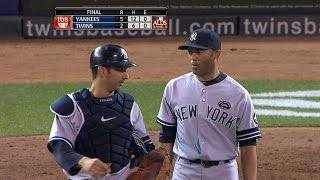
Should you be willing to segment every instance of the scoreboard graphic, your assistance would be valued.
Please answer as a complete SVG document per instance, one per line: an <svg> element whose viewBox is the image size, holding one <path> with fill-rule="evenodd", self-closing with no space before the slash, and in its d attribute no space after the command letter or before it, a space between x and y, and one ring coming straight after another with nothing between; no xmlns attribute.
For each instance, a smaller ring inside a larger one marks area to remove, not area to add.
<svg viewBox="0 0 320 180"><path fill-rule="evenodd" d="M118 30L122 29L133 30L168 30L168 24L167 7L55 7L54 25L54 29L59 30Z"/></svg>

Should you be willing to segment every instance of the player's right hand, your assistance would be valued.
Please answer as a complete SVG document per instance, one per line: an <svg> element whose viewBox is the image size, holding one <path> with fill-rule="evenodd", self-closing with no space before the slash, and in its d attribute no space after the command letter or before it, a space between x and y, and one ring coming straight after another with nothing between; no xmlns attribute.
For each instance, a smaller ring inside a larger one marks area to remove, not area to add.
<svg viewBox="0 0 320 180"><path fill-rule="evenodd" d="M93 159L88 157L84 157L80 159L78 163L81 168L85 171L87 172L95 178L100 178L105 176L109 173L111 172L110 165L111 167L111 163L109 163L107 164L96 158Z"/></svg>

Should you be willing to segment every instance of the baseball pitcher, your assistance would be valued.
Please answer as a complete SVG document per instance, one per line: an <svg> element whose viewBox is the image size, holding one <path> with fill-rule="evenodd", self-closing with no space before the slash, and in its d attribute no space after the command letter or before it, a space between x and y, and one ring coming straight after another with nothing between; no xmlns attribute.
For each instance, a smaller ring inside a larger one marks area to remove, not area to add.
<svg viewBox="0 0 320 180"><path fill-rule="evenodd" d="M191 35L188 44L179 47L180 50L187 50L191 65L192 72L183 75L169 81L164 90L163 96L158 115L158 121L162 126L159 139L160 143L160 147L166 148L169 152L173 152L177 155L177 159L175 163L173 175L174 180L238 180L238 172L237 163L235 159L239 154L239 145L241 152L241 157L244 179L249 180L256 179L257 166L256 147L256 139L261 137L253 105L248 91L232 78L218 69L218 62L221 51L221 44L219 36L213 31L203 28L194 31Z"/></svg>

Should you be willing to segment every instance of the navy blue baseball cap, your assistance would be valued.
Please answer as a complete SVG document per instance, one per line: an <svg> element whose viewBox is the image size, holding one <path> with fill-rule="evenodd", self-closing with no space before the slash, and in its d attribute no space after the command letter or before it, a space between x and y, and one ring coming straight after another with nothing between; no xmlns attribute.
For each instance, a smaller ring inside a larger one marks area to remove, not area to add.
<svg viewBox="0 0 320 180"><path fill-rule="evenodd" d="M201 49L205 50L209 49L220 50L221 48L221 41L219 35L210 29L204 28L203 28L195 30L190 36L188 44L184 45L178 47L179 50L187 50L191 48Z"/></svg>

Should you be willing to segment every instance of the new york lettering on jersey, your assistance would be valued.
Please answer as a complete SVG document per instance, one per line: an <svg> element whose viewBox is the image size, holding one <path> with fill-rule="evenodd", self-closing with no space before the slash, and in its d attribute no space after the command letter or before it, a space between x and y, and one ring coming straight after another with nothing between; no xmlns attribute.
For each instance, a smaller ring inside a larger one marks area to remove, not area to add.
<svg viewBox="0 0 320 180"><path fill-rule="evenodd" d="M207 107L206 118L207 120L211 120L214 122L219 123L229 128L238 120L240 119L239 117L235 117L231 115L224 111L220 108L209 105ZM178 107L175 111L176 115L178 120L182 121L194 118L197 118L197 110L198 106L196 105L186 105L184 106Z"/></svg>

